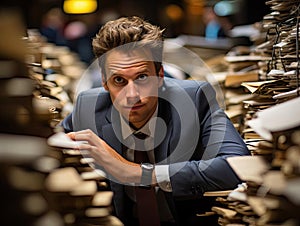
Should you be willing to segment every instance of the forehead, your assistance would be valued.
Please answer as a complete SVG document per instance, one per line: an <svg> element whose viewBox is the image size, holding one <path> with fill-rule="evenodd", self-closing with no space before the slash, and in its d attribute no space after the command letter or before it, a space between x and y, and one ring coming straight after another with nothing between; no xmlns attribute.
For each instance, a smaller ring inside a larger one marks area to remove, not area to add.
<svg viewBox="0 0 300 226"><path fill-rule="evenodd" d="M135 63L133 62L144 61L153 61L153 57L152 56L151 51L143 48L138 48L140 49L128 50L121 50L123 49L113 50L109 51L106 56L106 66L110 66L110 64L118 63L122 63L126 64L126 62Z"/></svg>
<svg viewBox="0 0 300 226"><path fill-rule="evenodd" d="M120 71L125 70L135 69L149 67L153 67L154 69L153 59L150 51L149 50L141 49L134 49L136 50L126 51L128 52L121 50L114 50L107 53L105 67L106 72L108 76Z"/></svg>

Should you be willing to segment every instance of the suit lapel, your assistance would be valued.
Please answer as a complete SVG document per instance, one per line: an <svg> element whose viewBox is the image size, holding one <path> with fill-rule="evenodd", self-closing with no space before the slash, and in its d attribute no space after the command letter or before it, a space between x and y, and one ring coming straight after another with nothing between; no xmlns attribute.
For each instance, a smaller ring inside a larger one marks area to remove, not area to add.
<svg viewBox="0 0 300 226"><path fill-rule="evenodd" d="M122 141L120 125L120 119L119 115L113 106L109 108L106 114L107 124L106 124L102 126L103 138L108 144L120 154L122 155Z"/></svg>
<svg viewBox="0 0 300 226"><path fill-rule="evenodd" d="M170 153L170 148L169 150L170 144L171 136L173 129L173 125L171 117L171 109L169 103L163 99L159 99L158 119L159 118L161 118L166 124L167 129L166 134L163 134L164 138L162 142L155 148L155 162L158 163L163 164L167 164L168 162L166 161L167 157ZM159 143L161 138L160 135L161 131L159 126L156 126L155 137L155 144Z"/></svg>

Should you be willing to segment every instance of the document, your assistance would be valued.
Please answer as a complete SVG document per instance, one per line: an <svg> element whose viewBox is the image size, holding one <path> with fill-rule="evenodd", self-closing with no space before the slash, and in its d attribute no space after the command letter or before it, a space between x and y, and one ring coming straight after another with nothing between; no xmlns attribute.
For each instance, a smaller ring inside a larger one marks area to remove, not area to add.
<svg viewBox="0 0 300 226"><path fill-rule="evenodd" d="M86 143L86 141L75 141L70 138L63 132L58 132L49 137L47 141L48 145L51 146L65 148L75 149L81 144Z"/></svg>

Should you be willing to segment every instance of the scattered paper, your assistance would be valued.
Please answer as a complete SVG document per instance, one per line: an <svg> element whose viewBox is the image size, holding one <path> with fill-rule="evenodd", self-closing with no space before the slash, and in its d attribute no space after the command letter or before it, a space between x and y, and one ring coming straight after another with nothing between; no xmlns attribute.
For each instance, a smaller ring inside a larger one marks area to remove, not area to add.
<svg viewBox="0 0 300 226"><path fill-rule="evenodd" d="M59 147L64 148L76 149L80 144L87 143L86 141L75 141L73 140L69 137L63 132L58 132L48 138L47 142L49 146Z"/></svg>
<svg viewBox="0 0 300 226"><path fill-rule="evenodd" d="M294 128L300 125L300 97L298 97L266 109L259 112L257 112L257 117L253 119L248 121L248 125L255 130L254 131L267 140L271 140L272 138L271 132L275 132L282 131Z"/></svg>
<svg viewBox="0 0 300 226"><path fill-rule="evenodd" d="M227 161L231 167L241 180L246 181L250 181L255 182L259 184L263 183L263 179L262 175L266 172L268 171L269 167L268 163L260 156L235 156L233 157L229 157L228 156Z"/></svg>

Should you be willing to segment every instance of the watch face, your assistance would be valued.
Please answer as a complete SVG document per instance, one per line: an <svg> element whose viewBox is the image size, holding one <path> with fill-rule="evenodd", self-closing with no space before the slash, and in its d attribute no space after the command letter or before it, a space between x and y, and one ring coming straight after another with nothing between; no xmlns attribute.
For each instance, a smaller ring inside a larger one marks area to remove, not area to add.
<svg viewBox="0 0 300 226"><path fill-rule="evenodd" d="M151 170L153 169L153 164L147 163L143 163L142 166L144 169Z"/></svg>

